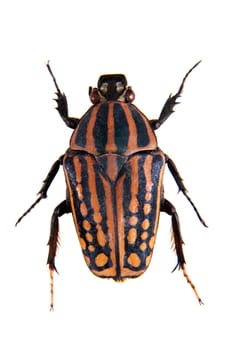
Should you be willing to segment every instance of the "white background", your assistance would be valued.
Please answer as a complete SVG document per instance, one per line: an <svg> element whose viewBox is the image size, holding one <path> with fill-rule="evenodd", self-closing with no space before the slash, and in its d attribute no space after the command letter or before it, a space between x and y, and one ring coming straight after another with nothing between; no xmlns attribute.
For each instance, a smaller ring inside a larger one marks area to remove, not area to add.
<svg viewBox="0 0 233 350"><path fill-rule="evenodd" d="M185 0L137 1L118 0L62 1L9 1L1 1L0 16L0 92L1 208L0 231L0 318L1 324L0 349L94 349L99 350L114 349L229 349L233 349L232 332L233 298L232 249L232 70L232 1ZM48 199L43 201L15 229L14 222L33 201L51 165L67 148L72 130L66 127L53 107L54 86L44 63L49 59L60 86L68 98L70 115L79 117L89 108L88 85L95 86L100 74L122 72L126 75L136 94L135 104L150 118L156 118L169 94L176 92L184 75L193 64L202 58L202 62L189 76L180 104L176 108L176 112L157 132L160 147L176 162L190 194L209 226L205 229L182 194L177 195L177 188L168 171L165 176L166 196L176 207L180 216L188 271L206 305L200 307L191 289L179 271L171 273L177 259L170 249L170 218L163 214L160 221L157 242L150 267L142 277L119 284L113 281L99 279L90 273L84 262L70 215L61 218L61 245L57 260L59 275L55 279L55 312L49 312L49 277L46 264L50 219L53 208L66 197L62 169L48 192Z"/></svg>

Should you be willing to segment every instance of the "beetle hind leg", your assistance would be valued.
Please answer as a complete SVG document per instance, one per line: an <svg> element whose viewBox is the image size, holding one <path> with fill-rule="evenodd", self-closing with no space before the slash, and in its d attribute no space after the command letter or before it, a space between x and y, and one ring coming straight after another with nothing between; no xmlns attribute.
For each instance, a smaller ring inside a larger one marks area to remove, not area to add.
<svg viewBox="0 0 233 350"><path fill-rule="evenodd" d="M172 226L172 233L174 240L175 251L176 251L178 261L176 266L175 267L172 272L178 267L182 269L183 273L184 276L187 282L188 283L189 283L193 290L200 304L204 304L203 303L197 291L195 286L190 278L188 274L185 266L186 264L182 246L184 243L183 239L182 239L180 227L179 218L175 208L168 200L164 199L161 205L161 210L171 216Z"/></svg>
<svg viewBox="0 0 233 350"><path fill-rule="evenodd" d="M71 212L71 210L70 206L66 200L65 200L59 204L54 210L51 220L51 224L49 242L48 240L49 251L48 255L47 264L49 265L50 275L50 292L51 298L50 307L51 311L53 309L54 289L53 277L54 271L58 272L57 271L55 264L55 258L59 243L59 218L63 215Z"/></svg>

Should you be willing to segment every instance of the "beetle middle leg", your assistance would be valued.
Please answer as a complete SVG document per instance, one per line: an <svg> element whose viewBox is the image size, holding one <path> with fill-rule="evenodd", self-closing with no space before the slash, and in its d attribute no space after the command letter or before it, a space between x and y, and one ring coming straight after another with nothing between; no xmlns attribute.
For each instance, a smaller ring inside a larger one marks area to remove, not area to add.
<svg viewBox="0 0 233 350"><path fill-rule="evenodd" d="M20 217L17 221L15 225L16 226L41 200L42 199L47 197L47 192L51 184L59 170L59 169L62 164L64 155L62 155L59 159L55 161L55 162L52 166L48 174L43 182L43 184L39 192L38 193L39 197L36 200Z"/></svg>
<svg viewBox="0 0 233 350"><path fill-rule="evenodd" d="M65 200L59 204L54 210L51 220L51 224L49 242L48 240L49 251L48 255L47 264L49 265L50 275L51 291L50 289L51 297L51 301L50 306L52 310L53 308L53 276L54 270L57 271L55 264L55 259L58 246L59 242L59 218L63 215L71 212L71 209L69 203Z"/></svg>
<svg viewBox="0 0 233 350"><path fill-rule="evenodd" d="M182 246L184 243L181 234L179 219L178 215L175 208L168 200L164 199L161 204L161 210L171 216L172 226L172 233L174 240L175 249L177 256L178 262L173 271L178 267L182 269L184 277L185 277L187 282L189 283L193 290L200 304L204 304L203 303L197 291L195 286L191 280L186 270L185 265L186 264Z"/></svg>

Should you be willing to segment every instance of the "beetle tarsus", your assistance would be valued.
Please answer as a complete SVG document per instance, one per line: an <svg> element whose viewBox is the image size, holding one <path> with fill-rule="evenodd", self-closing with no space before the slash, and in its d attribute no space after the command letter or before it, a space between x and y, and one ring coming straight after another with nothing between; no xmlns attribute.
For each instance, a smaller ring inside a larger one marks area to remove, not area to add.
<svg viewBox="0 0 233 350"><path fill-rule="evenodd" d="M186 279L187 283L189 283L195 294L198 301L200 305L204 305L204 304L197 291L195 286L191 280L188 274L184 263L181 267L181 268L183 272L183 274Z"/></svg>
<svg viewBox="0 0 233 350"><path fill-rule="evenodd" d="M192 200L188 194L188 192L184 184L182 177L181 177L177 168L173 160L166 155L166 162L171 173L178 187L179 191L181 191L190 203L194 210L198 218L203 225L203 226L208 227L203 219L200 214L198 210Z"/></svg>
<svg viewBox="0 0 233 350"><path fill-rule="evenodd" d="M151 127L155 130L159 128L169 117L174 111L174 109L175 105L181 103L177 101L177 99L182 96L181 95L183 91L184 85L186 80L189 75L197 65L199 65L201 61L198 61L186 74L183 79L181 84L176 94L172 95L169 96L163 107L159 117L160 118L156 119L150 121Z"/></svg>
<svg viewBox="0 0 233 350"><path fill-rule="evenodd" d="M172 271L172 272L176 270L177 267L181 269L186 280L190 285L194 292L200 304L204 304L203 303L197 291L195 286L189 276L186 270L185 265L185 259L182 246L184 243L183 239L182 239L178 215L175 208L172 203L171 204L168 200L164 199L162 202L161 206L161 210L171 216L172 224L172 235L174 239L175 249L177 256L178 261L176 266L175 267Z"/></svg>
<svg viewBox="0 0 233 350"><path fill-rule="evenodd" d="M64 93L56 92L55 93L57 97L53 99L57 104L56 109L59 113L62 118L66 120L68 117L68 107L66 95Z"/></svg>
<svg viewBox="0 0 233 350"><path fill-rule="evenodd" d="M54 270L50 269L50 311L54 311Z"/></svg>
<svg viewBox="0 0 233 350"><path fill-rule="evenodd" d="M39 197L38 197L36 201L29 207L30 208L26 210L20 217L15 224L16 227L24 217L40 202L40 200L44 198L45 197L41 196Z"/></svg>
<svg viewBox="0 0 233 350"><path fill-rule="evenodd" d="M70 213L71 211L70 205L68 204L66 200L65 200L59 204L54 210L51 220L51 224L49 242L48 240L49 251L48 255L47 264L49 265L50 277L50 289L51 301L50 305L52 310L53 308L54 286L53 275L55 270L57 273L57 270L55 264L55 259L57 250L59 243L59 217L60 217L65 214Z"/></svg>

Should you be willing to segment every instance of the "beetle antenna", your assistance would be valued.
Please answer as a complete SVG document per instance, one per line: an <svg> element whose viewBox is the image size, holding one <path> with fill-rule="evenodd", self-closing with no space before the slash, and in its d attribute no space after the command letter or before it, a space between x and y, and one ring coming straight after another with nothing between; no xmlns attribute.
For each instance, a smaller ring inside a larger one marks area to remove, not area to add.
<svg viewBox="0 0 233 350"><path fill-rule="evenodd" d="M17 221L15 225L16 227L24 217L38 204L43 197L41 196L29 207L30 208L26 210L20 217Z"/></svg>
<svg viewBox="0 0 233 350"><path fill-rule="evenodd" d="M61 92L58 85L55 77L50 66L49 62L49 60L46 64L48 70L52 78L58 93L61 94Z"/></svg>

